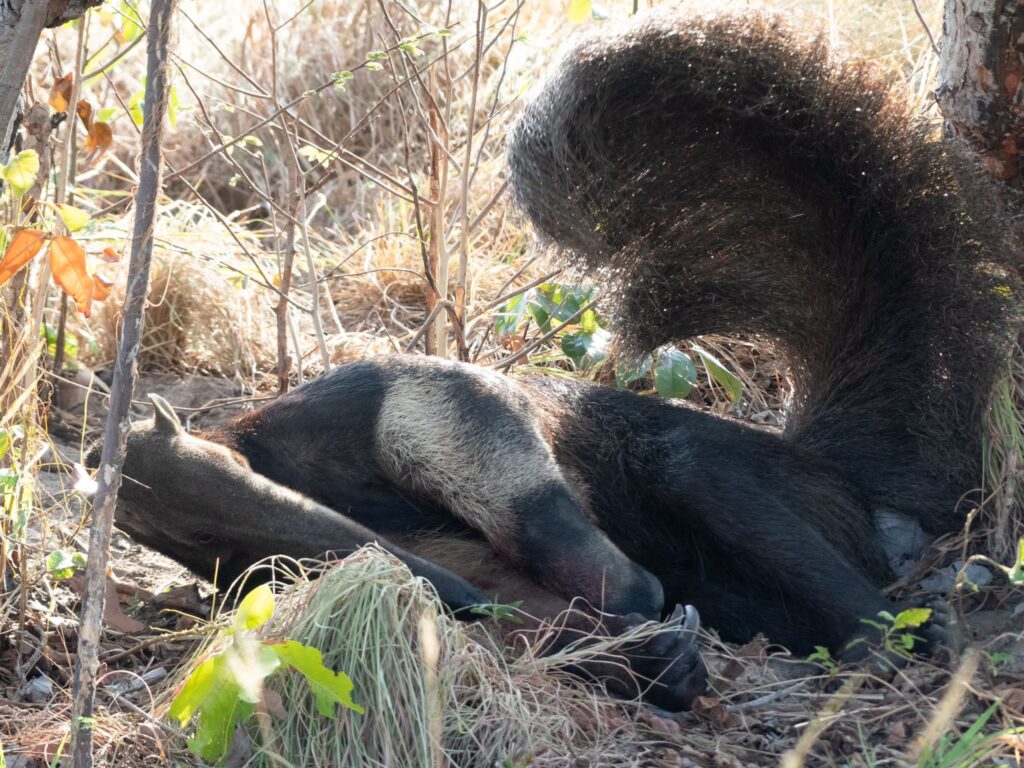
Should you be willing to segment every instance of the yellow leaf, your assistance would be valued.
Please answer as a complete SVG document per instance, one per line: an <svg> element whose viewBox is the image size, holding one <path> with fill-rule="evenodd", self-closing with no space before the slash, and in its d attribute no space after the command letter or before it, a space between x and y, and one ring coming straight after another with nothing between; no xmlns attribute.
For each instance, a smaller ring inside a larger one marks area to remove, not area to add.
<svg viewBox="0 0 1024 768"><path fill-rule="evenodd" d="M60 236L53 239L50 246L51 271L56 282L65 292L74 299L80 312L88 318L91 313L91 305L95 288L95 284L86 267L86 255L81 246L70 237Z"/></svg>
<svg viewBox="0 0 1024 768"><path fill-rule="evenodd" d="M46 233L36 229L19 229L13 235L3 256L0 260L0 285L6 283L22 267L26 264L40 251L47 237Z"/></svg>
<svg viewBox="0 0 1024 768"><path fill-rule="evenodd" d="M15 198L23 195L32 187L39 170L39 161L38 154L33 150L23 150L13 157L3 169L3 176L10 186Z"/></svg>
<svg viewBox="0 0 1024 768"><path fill-rule="evenodd" d="M73 74L69 72L62 77L56 80L50 90L49 99L49 104L58 112L66 112L71 98Z"/></svg>
<svg viewBox="0 0 1024 768"><path fill-rule="evenodd" d="M265 584L257 587L247 594L238 607L234 622L235 629L252 629L260 626L266 622L273 614L275 602L271 589Z"/></svg>
<svg viewBox="0 0 1024 768"><path fill-rule="evenodd" d="M91 218L89 214L77 207L66 204L60 205L60 214L65 224L70 232L76 232L87 224Z"/></svg>
<svg viewBox="0 0 1024 768"><path fill-rule="evenodd" d="M569 21L573 23L580 23L592 18L592 0L570 0L568 15Z"/></svg>

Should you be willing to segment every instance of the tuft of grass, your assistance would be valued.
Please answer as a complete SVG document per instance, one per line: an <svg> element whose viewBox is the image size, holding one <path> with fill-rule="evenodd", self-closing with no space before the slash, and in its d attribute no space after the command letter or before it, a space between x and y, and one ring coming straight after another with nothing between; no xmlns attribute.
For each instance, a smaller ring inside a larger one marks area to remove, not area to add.
<svg viewBox="0 0 1024 768"><path fill-rule="evenodd" d="M273 332L267 321L272 293L259 288L260 274L253 265L238 253L237 242L194 207L179 203L175 212L165 217L151 268L150 290L146 308L145 329L139 360L141 369L185 373L202 373L243 378L248 381L271 364L274 352ZM84 362L95 367L109 364L116 356L128 261L122 258L110 298L96 306L92 319L78 318L95 342L80 352ZM258 248L252 249L255 258L261 255Z"/></svg>
<svg viewBox="0 0 1024 768"><path fill-rule="evenodd" d="M986 539L983 549L995 560L1012 562L1016 556L1017 544L1024 536L1024 517L1020 514L1024 506L1024 487L1019 478L1024 463L1024 353L1018 343L1010 359L1006 376L997 383L991 398L987 419L988 428L983 457L985 504L981 512L980 527L977 535Z"/></svg>
<svg viewBox="0 0 1024 768"><path fill-rule="evenodd" d="M606 650L620 639L550 657L537 657L528 642L513 655L480 624L463 623L445 614L429 585L381 550L371 545L332 567L316 567L278 596L276 613L263 630L268 638L284 637L321 649L326 667L345 672L355 684L354 698L366 714L343 711L335 721L321 716L302 676L289 674L269 677L266 688L284 704L264 726L249 733L255 747L247 767L288 765L373 766L564 766L571 756L589 766L628 764L651 746L650 737L637 729L625 706L570 681L563 668L585 655ZM189 667L210 653L209 645L201 649Z"/></svg>

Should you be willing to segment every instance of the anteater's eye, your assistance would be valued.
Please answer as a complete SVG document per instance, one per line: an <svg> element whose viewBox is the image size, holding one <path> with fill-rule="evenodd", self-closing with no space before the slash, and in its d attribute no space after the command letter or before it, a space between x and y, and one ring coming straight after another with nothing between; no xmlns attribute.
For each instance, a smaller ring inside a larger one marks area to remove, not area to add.
<svg viewBox="0 0 1024 768"><path fill-rule="evenodd" d="M200 533L195 536L195 540L198 544L203 545L210 545L215 543L216 539L214 535L209 533Z"/></svg>

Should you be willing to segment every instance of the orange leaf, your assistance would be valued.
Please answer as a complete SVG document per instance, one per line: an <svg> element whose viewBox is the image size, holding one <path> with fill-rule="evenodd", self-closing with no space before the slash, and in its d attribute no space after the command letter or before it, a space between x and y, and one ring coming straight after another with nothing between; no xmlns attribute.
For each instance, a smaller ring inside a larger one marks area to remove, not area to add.
<svg viewBox="0 0 1024 768"><path fill-rule="evenodd" d="M112 145L113 137L112 130L108 123L104 122L95 122L88 125L88 137L86 143L86 149L91 152L97 150L101 153L106 151Z"/></svg>
<svg viewBox="0 0 1024 768"><path fill-rule="evenodd" d="M69 72L62 77L56 80L51 88L49 96L49 104L58 112L66 112L71 98L73 74Z"/></svg>
<svg viewBox="0 0 1024 768"><path fill-rule="evenodd" d="M93 275L94 288L93 297L94 301L103 301L108 297L113 286L113 282L105 280L98 274Z"/></svg>
<svg viewBox="0 0 1024 768"><path fill-rule="evenodd" d="M78 102L76 109L78 116L85 125L88 130L92 124L93 110L91 105L88 101L83 99Z"/></svg>
<svg viewBox="0 0 1024 768"><path fill-rule="evenodd" d="M121 255L111 247L105 247L102 252L101 258L104 262L111 263L116 263L120 261Z"/></svg>
<svg viewBox="0 0 1024 768"><path fill-rule="evenodd" d="M17 271L31 260L41 249L47 237L46 233L36 229L18 229L12 237L0 262L0 285L6 283Z"/></svg>
<svg viewBox="0 0 1024 768"><path fill-rule="evenodd" d="M52 240L50 248L51 270L55 280L64 291L75 300L79 310L85 316L89 318L95 285L86 266L86 254L80 245L69 236L59 236Z"/></svg>

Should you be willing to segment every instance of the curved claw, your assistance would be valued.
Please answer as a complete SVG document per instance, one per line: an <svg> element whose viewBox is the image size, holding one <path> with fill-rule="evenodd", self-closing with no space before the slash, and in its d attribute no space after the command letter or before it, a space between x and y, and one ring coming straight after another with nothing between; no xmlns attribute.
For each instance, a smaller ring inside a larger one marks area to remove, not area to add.
<svg viewBox="0 0 1024 768"><path fill-rule="evenodd" d="M683 605L677 604L674 610L667 620L668 623L680 624L684 617L685 611Z"/></svg>
<svg viewBox="0 0 1024 768"><path fill-rule="evenodd" d="M696 635L700 630L701 626L699 613L696 608L691 605L685 605L685 620L682 625L682 632L689 633ZM677 611L680 609L677 605Z"/></svg>

